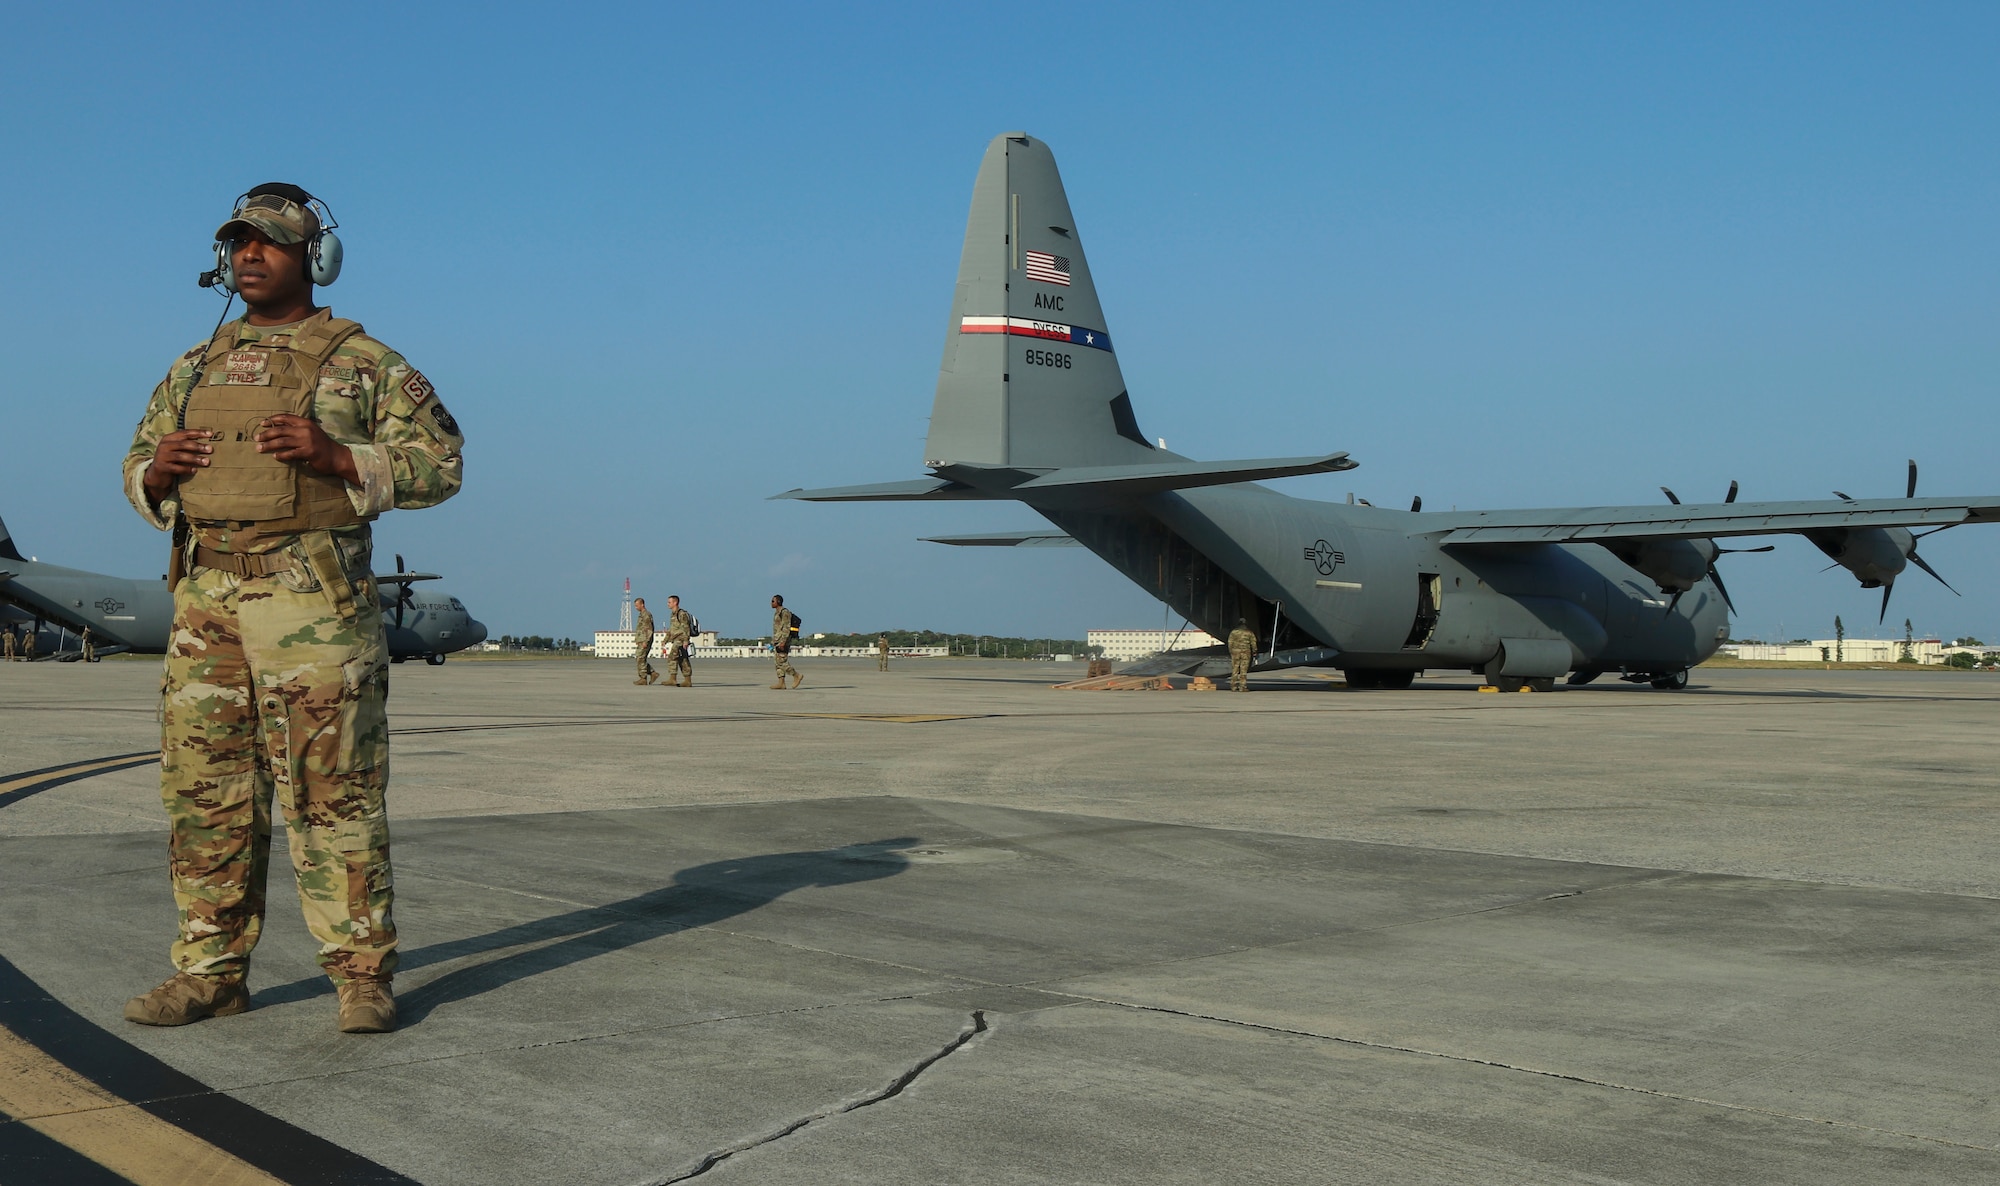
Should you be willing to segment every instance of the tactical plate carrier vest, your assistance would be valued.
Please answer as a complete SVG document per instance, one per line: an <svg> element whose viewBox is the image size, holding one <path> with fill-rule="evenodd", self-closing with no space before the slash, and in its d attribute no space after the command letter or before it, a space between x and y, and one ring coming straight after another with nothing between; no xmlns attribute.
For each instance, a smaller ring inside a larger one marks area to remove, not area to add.
<svg viewBox="0 0 2000 1186"><path fill-rule="evenodd" d="M208 465L178 482L183 511L196 528L224 523L254 525L252 550L281 545L300 533L362 524L342 479L257 451L255 436L270 416L285 413L315 419L314 398L320 370L342 342L361 331L360 324L321 312L306 320L292 335L239 344L235 324L218 332L208 348L209 363L184 401L182 427L209 430L213 448Z"/></svg>

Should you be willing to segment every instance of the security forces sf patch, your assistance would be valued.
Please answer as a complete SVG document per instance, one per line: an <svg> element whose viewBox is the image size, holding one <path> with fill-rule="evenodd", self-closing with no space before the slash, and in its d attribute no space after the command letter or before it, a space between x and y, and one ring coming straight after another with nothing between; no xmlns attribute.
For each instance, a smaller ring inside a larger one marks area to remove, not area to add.
<svg viewBox="0 0 2000 1186"><path fill-rule="evenodd" d="M413 371L402 387L405 395L410 399L413 406L420 406L434 394L434 388L420 372Z"/></svg>

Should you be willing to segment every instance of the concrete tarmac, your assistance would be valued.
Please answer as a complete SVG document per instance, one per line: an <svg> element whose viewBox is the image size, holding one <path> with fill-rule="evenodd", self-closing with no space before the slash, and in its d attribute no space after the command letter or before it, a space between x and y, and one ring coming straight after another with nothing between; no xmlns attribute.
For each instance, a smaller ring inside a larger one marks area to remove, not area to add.
<svg viewBox="0 0 2000 1186"><path fill-rule="evenodd" d="M0 1181L171 1181L187 1158L212 1158L208 1181L923 1183L1967 1183L2000 1180L2000 1010L1997 677L1929 672L1702 671L1682 694L1614 684L1533 695L1478 694L1473 676L1425 679L1409 692L1356 692L1318 672L1257 681L1254 694L1052 691L1072 667L1004 661L801 661L803 689L771 692L767 665L710 661L693 689L636 688L624 661L454 662L394 668L392 809L403 960L398 1034L344 1036L280 865L247 1014L171 1031L124 1024L122 1002L171 972L152 661L0 666L0 1052Z"/></svg>

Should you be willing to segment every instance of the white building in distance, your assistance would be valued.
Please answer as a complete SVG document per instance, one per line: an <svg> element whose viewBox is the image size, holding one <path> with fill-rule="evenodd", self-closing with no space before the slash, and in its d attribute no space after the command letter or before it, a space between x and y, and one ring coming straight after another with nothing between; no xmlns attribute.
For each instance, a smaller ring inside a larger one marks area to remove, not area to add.
<svg viewBox="0 0 2000 1186"><path fill-rule="evenodd" d="M1086 644L1092 647L1102 647L1103 658L1117 661L1132 660L1171 650L1193 650L1224 645L1222 641L1197 628L1189 627L1183 630L1116 629L1093 629L1087 631Z"/></svg>
<svg viewBox="0 0 2000 1186"><path fill-rule="evenodd" d="M1728 644L1720 649L1743 661L1825 662L1836 661L1871 663L1892 663L1901 660L1905 643L1902 639L1866 639L1848 638L1843 641L1831 639L1816 639L1806 643L1774 644ZM1911 656L1920 664L1943 664L1948 648L1937 638L1916 638L1909 643Z"/></svg>

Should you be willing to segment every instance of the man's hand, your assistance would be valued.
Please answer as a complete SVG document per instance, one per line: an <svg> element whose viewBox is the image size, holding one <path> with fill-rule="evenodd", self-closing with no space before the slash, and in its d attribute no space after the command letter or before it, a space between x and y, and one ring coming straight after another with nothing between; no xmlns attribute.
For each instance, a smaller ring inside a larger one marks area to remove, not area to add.
<svg viewBox="0 0 2000 1186"><path fill-rule="evenodd" d="M164 496L178 479L192 474L209 464L211 432L203 429L184 429L170 433L161 439L154 456L145 470L142 481L149 497L156 503Z"/></svg>
<svg viewBox="0 0 2000 1186"><path fill-rule="evenodd" d="M280 414L269 417L254 438L258 452L273 454L282 461L302 464L320 473L339 477L356 487L362 484L350 450L346 446L333 441L314 420L291 414Z"/></svg>

